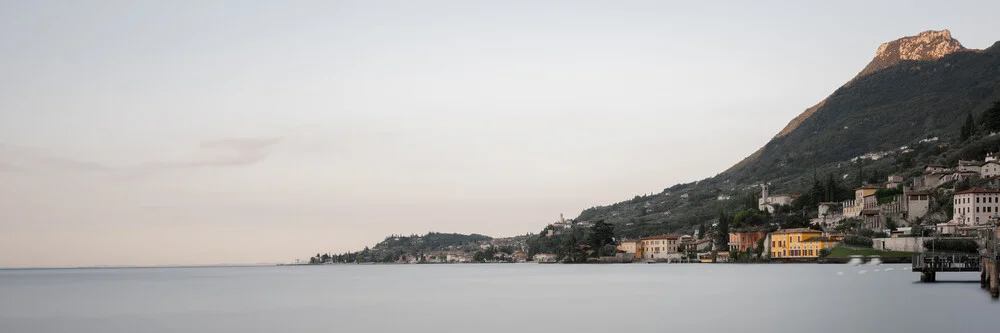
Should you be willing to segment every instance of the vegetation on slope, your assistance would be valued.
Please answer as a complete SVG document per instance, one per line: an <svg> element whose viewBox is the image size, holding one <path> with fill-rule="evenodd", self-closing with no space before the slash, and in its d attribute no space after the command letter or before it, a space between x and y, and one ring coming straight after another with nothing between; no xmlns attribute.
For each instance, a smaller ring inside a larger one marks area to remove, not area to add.
<svg viewBox="0 0 1000 333"><path fill-rule="evenodd" d="M815 210L815 202L844 200L853 198L853 188L865 182L880 183L890 174L901 174L909 180L921 174L923 165L933 163L953 165L960 159L982 158L986 153L1000 150L1000 136L990 136L991 128L1000 128L1000 118L984 114L1000 97L1000 48L999 43L984 51L957 52L935 61L906 61L855 79L851 84L836 90L813 114L784 136L770 141L756 156L719 175L696 182L675 185L660 192L609 205L585 209L576 219L585 221L604 220L615 225L620 239L668 233L691 233L700 224L717 222L718 211L735 212L756 207L760 181L767 180L771 185L771 193L803 193L791 209L806 216ZM851 160L863 154L883 151L892 153L878 160ZM940 197L932 206L933 210L950 215L950 203ZM961 141L969 114L973 117L976 129ZM913 152L902 153L901 146L908 146ZM927 142L920 141L934 136L939 140ZM730 200L720 200L719 195L730 196Z"/></svg>

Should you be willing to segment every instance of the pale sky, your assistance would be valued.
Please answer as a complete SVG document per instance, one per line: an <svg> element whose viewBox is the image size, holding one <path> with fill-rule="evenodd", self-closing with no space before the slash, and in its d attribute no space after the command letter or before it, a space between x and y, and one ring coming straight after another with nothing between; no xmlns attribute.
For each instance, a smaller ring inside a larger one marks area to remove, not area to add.
<svg viewBox="0 0 1000 333"><path fill-rule="evenodd" d="M1000 2L892 1L785 2L547 1L0 1L0 267L288 262L320 252L356 251L389 235L438 231L508 236L539 231L562 213L573 218L584 208L611 203L718 174L764 144L793 117L826 96L865 67L880 43L928 30L947 29L968 48L985 48L1000 38Z"/></svg>

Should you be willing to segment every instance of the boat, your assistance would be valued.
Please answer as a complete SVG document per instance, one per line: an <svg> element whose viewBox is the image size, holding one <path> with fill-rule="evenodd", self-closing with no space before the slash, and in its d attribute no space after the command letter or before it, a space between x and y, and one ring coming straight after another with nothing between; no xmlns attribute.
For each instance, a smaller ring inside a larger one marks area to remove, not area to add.
<svg viewBox="0 0 1000 333"><path fill-rule="evenodd" d="M849 260L848 263L850 265L856 266L860 265L864 263L863 258L862 260L863 257L859 255L851 255Z"/></svg>

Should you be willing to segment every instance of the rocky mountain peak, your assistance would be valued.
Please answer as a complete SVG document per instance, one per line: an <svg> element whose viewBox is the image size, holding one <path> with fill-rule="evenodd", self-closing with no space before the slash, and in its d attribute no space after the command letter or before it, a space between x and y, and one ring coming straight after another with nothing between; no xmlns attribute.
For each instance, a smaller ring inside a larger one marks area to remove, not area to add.
<svg viewBox="0 0 1000 333"><path fill-rule="evenodd" d="M939 59L949 54L965 50L967 49L959 41L953 38L949 30L943 30L937 31L930 30L919 33L918 35L905 37L881 44L878 48L874 59L859 73L859 77L897 64L902 61L929 61Z"/></svg>

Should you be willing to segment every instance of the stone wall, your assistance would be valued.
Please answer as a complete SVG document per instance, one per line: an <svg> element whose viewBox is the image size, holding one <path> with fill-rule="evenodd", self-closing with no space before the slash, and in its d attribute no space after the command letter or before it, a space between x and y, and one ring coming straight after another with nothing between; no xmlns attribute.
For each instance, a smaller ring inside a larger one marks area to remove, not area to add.
<svg viewBox="0 0 1000 333"><path fill-rule="evenodd" d="M902 237L898 238L873 238L873 248L880 250L910 252L923 252L923 244L925 240L929 240L929 237Z"/></svg>

